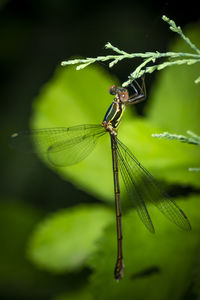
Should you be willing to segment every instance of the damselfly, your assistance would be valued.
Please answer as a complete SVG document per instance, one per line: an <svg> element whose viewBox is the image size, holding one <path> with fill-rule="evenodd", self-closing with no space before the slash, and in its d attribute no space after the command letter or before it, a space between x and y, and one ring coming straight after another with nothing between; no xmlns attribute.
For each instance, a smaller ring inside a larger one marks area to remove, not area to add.
<svg viewBox="0 0 200 300"><path fill-rule="evenodd" d="M190 230L191 226L185 214L172 199L164 195L157 182L152 176L138 161L128 148L117 138L118 128L127 105L136 104L146 99L146 92L144 78L142 78L142 86L137 83L132 86L134 90L134 94L130 97L127 89L121 87L111 86L109 90L110 94L115 96L111 105L106 113L102 124L98 125L82 125L70 127L64 127L43 129L39 129L15 133L11 137L12 144L16 147L37 152L43 152L54 166L68 166L79 162L87 157L91 153L100 137L109 132L111 141L115 201L117 228L117 260L115 268L114 275L117 280L123 278L123 273L122 236L121 213L120 194L118 170L119 169L128 194L132 201L136 209L141 220L150 232L154 233L154 227L146 206L147 201L154 204L168 219L184 230Z"/></svg>

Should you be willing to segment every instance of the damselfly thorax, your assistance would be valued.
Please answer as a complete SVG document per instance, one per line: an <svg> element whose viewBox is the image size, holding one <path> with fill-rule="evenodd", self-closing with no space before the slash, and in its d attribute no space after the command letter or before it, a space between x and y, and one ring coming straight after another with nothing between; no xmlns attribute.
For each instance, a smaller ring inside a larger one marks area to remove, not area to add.
<svg viewBox="0 0 200 300"><path fill-rule="evenodd" d="M112 103L108 109L103 120L102 125L105 129L105 130L110 132L110 134L117 135L117 129L120 123L125 110L126 104L126 103L129 98L128 90L123 88L117 87L113 85L114 86L111 86L109 90L110 94L115 95L115 98L114 98Z"/></svg>

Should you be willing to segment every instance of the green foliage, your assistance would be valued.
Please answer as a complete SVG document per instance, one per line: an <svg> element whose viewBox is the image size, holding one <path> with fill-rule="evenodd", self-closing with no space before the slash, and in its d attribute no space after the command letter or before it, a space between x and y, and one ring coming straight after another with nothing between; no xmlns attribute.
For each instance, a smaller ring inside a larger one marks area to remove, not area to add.
<svg viewBox="0 0 200 300"><path fill-rule="evenodd" d="M1 295L5 293L9 299L15 299L17 293L19 295L24 299L29 299L31 293L31 299L37 299L41 292L44 295L55 291L58 281L55 277L39 272L35 268L26 258L26 248L27 240L37 222L43 218L43 214L32 206L26 203L24 203L16 199L1 197L0 206L0 239L1 243L0 252L0 281Z"/></svg>
<svg viewBox="0 0 200 300"><path fill-rule="evenodd" d="M106 229L104 239L99 242L99 250L91 260L91 264L94 268L94 272L91 278L91 289L95 299L131 299L144 299L165 300L169 299L176 300L181 299L188 288L192 279L193 271L197 269L196 262L199 256L199 240L200 220L199 216L200 204L200 196L191 196L186 200L182 198L176 200L187 213L192 222L193 229L190 233L181 231L176 228L163 217L154 207L150 207L150 212L153 216L156 231L155 235L150 234L141 223L135 211L131 211L128 215L123 218L124 246L125 277L118 283L114 280L112 267L115 262L115 228L114 224ZM148 269L157 270L149 274L141 275Z"/></svg>
<svg viewBox="0 0 200 300"><path fill-rule="evenodd" d="M200 136L198 136L192 132L191 131L187 131L188 136L173 134L171 134L167 132L165 132L161 134L154 134L151 136L155 137L160 138L158 139L164 138L168 140L176 140L185 143L191 144L198 145L200 146Z"/></svg>
<svg viewBox="0 0 200 300"><path fill-rule="evenodd" d="M36 100L33 106L34 113L32 119L31 126L35 128L44 128L64 126L68 127L81 124L100 124L102 121L107 108L112 99L108 92L108 88L116 80L100 68L88 68L78 72L72 68L63 69L59 68L54 77L42 90L39 96ZM112 183L111 156L107 137L103 138L95 150L90 156L79 164L68 167L56 169L60 176L72 182L80 188L84 189L89 192L102 199L112 201L113 188ZM101 181L104 188L102 188Z"/></svg>
<svg viewBox="0 0 200 300"><path fill-rule="evenodd" d="M96 242L102 235L104 227L113 219L114 211L99 205L81 205L71 209L67 209L56 213L50 216L40 224L32 236L29 245L29 257L42 268L56 272L70 271L79 269L86 264L88 258L97 248Z"/></svg>
<svg viewBox="0 0 200 300"><path fill-rule="evenodd" d="M198 173L194 174L188 172L189 167L198 165L199 160L200 156L199 150L197 147L186 144L174 142L170 142L165 140L158 140L152 138L152 134L156 132L160 132L161 128L155 126L150 122L145 119L136 119L138 120L133 120L126 123L120 129L119 136L123 137L122 141L132 150L134 154L138 159L155 177L168 182L176 184L181 183L189 184L198 187L200 184L199 177Z"/></svg>
<svg viewBox="0 0 200 300"><path fill-rule="evenodd" d="M163 15L162 19L169 24L171 30L179 34L183 41L196 53L184 52L181 48L180 51L161 53L157 51L155 52L135 53L131 53L131 54L119 49L108 42L105 46L106 49L110 49L117 54L113 55L101 56L95 58L73 59L74 60L63 61L60 65L64 66L77 64L76 70L81 70L86 67L96 62L102 61L103 62L110 60L109 66L110 68L122 60L125 59L142 58L143 62L131 73L128 80L121 85L125 87L129 85L137 78L139 78L146 73L151 73L157 70L161 70L167 67L177 65L181 65L183 64L188 65L195 64L200 62L200 51L194 43L185 35L180 27L176 25L174 21ZM161 58L169 59L164 62L159 64L155 64L156 60ZM200 80L198 76L194 83L199 83ZM150 63L154 64L150 66L146 66Z"/></svg>
<svg viewBox="0 0 200 300"><path fill-rule="evenodd" d="M198 65L191 65L189 69L187 66L181 65L183 66L176 66L169 68L162 72L159 72L159 77L157 80L157 85L154 86L150 97L154 100L149 102L147 109L148 113L148 120L152 122L156 125L164 128L170 132L178 134L184 134L188 129L198 134L200 131L199 115L200 107L199 94L200 96L200 86L195 84L194 83L194 79L198 76L199 70ZM190 25L186 30L187 35L197 44L200 45L200 24L197 24L195 27ZM187 51L189 46L181 39L177 39L170 47L172 51L178 51L181 49Z"/></svg>
<svg viewBox="0 0 200 300"><path fill-rule="evenodd" d="M166 132L159 134L154 134L151 136L155 137L160 138L158 139L164 138L168 140L176 140L185 143L196 145L200 146L200 136L199 136L192 132L188 130L187 132L188 136L173 134ZM199 172L200 170L200 168L190 168L187 170L192 171Z"/></svg>
<svg viewBox="0 0 200 300"><path fill-rule="evenodd" d="M12 199L7 198L1 199L0 210L0 229L1 227L0 236L1 243L0 252L0 280L1 284L7 285L12 282L16 282L19 286L26 280L28 286L33 279L32 277L30 265L25 261L24 257L25 251L26 239L30 233L35 223L39 221L40 214L31 207L23 203L19 203L19 201L12 201ZM16 275L16 270L19 272Z"/></svg>
<svg viewBox="0 0 200 300"><path fill-rule="evenodd" d="M174 132L179 135L184 133L189 130L194 132L198 135L200 131L199 115L200 107L199 94L200 96L200 86L193 83L194 78L198 75L199 69L197 65L194 65L189 68L186 66L174 66L176 67L166 69L165 72L160 73L157 81L157 85L153 87L149 103L146 109L148 121L152 123L156 126L159 126L173 133ZM187 163L185 159L183 159L182 169L176 168L175 173L172 174L179 182L179 179L186 183L194 184L195 186L199 186L200 179L198 174L188 174L188 168L199 166L199 161L200 155L198 147L186 145L180 148L180 152L176 157L176 152L171 152L176 161L174 167L178 162L179 158L184 157L184 152L191 156L191 161ZM187 27L186 32L196 44L200 44L200 25ZM179 39L170 46L173 51L178 51L182 49L186 51L188 47L184 42L185 41ZM170 144L175 146L176 150L175 151L179 149L177 142L170 142ZM166 178L170 180L170 175L166 174ZM167 146L166 150L171 150Z"/></svg>
<svg viewBox="0 0 200 300"><path fill-rule="evenodd" d="M54 300L81 300L79 299L84 300L92 300L94 299L92 294L88 288L88 286L84 287L86 288L75 290L77 291L69 292L65 293L56 297Z"/></svg>

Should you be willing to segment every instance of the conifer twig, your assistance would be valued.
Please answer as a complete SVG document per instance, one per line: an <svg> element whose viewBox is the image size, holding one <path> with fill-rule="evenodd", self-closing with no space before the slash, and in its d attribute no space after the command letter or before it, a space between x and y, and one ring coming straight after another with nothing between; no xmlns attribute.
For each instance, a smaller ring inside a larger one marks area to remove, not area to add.
<svg viewBox="0 0 200 300"><path fill-rule="evenodd" d="M163 53L156 51L157 52L134 53L130 54L114 46L108 42L105 46L106 49L110 49L115 53L114 55L100 56L95 58L75 59L61 62L61 65L64 66L75 64L77 65L76 69L80 70L88 66L93 63L98 62L102 62L109 61L109 67L111 68L119 62L124 59L128 59L141 58L142 60L141 64L129 75L128 80L123 83L122 86L127 86L133 82L133 81L141 76L146 73L151 73L157 70L161 70L165 68L170 66L186 64L187 65L195 64L200 62L200 51L197 47L189 38L185 36L180 26L177 26L175 22L167 17L163 15L162 19L169 24L170 30L179 34L182 39L186 42L195 53L181 52L169 52ZM155 64L156 61L162 58L166 59L163 63ZM200 82L200 75L195 81L196 84ZM149 66L152 61L153 64Z"/></svg>

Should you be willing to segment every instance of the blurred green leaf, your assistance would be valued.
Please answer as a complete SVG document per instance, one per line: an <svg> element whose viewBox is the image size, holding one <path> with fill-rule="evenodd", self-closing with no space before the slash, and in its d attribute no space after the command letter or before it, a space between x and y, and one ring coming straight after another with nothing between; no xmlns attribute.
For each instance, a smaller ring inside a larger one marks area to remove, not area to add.
<svg viewBox="0 0 200 300"><path fill-rule="evenodd" d="M193 281L192 288L193 294L197 296L196 299L200 300L200 255L197 255L196 257L194 266L193 271ZM200 250L199 248L198 250ZM200 249L200 246L199 247Z"/></svg>
<svg viewBox="0 0 200 300"><path fill-rule="evenodd" d="M147 107L148 119L156 125L162 127L167 131L178 134L185 134L188 129L200 135L200 124L199 120L200 104L200 85L194 83L195 79L199 76L199 65L197 64L186 66L186 65L170 67L157 73L157 83L153 86L151 95L148 97L151 99ZM184 30L185 35L189 37L196 45L200 47L200 23L188 25ZM179 37L171 44L169 51L173 51L182 52L190 50L189 46Z"/></svg>
<svg viewBox="0 0 200 300"><path fill-rule="evenodd" d="M1 197L0 208L0 241L1 245L0 250L0 283L1 295L5 294L10 299L15 299L19 297L21 299L40 299L41 295L45 296L53 291L55 292L58 281L55 277L53 278L35 269L26 258L26 245L28 237L32 231L36 223L43 217L43 213L37 210L31 205L12 198Z"/></svg>
<svg viewBox="0 0 200 300"><path fill-rule="evenodd" d="M70 271L79 269L86 264L88 258L97 248L96 241L100 238L105 227L113 218L113 212L109 209L103 206L97 205L80 205L73 208L54 213L39 225L31 237L29 245L29 256L34 263L45 269L57 272Z"/></svg>
<svg viewBox="0 0 200 300"><path fill-rule="evenodd" d="M162 132L162 130L144 119L137 118L137 120L132 120L122 125L119 132L119 138L129 147L140 162L143 165L150 171L155 178L166 181L172 184L187 184L198 187L200 186L200 175L196 172L189 172L187 168L198 166L200 159L200 149L198 146L181 143L177 141L160 140L152 137L152 133Z"/></svg>
<svg viewBox="0 0 200 300"><path fill-rule="evenodd" d="M35 223L41 218L41 214L32 207L24 203L7 198L1 199L0 210L0 229L1 227L0 236L1 243L0 252L0 281L6 285L7 281L18 283L19 286L26 281L32 280L32 271L30 265L26 262L25 257L25 251L26 239L31 231Z"/></svg>
<svg viewBox="0 0 200 300"><path fill-rule="evenodd" d="M200 174L188 172L189 167L198 167L200 159L200 149L196 146L183 144L173 141L163 141L152 138L152 133L160 133L164 131L168 131L172 133L181 134L186 134L186 130L191 130L200 135L200 124L199 120L200 104L200 85L193 82L199 74L199 69L198 65L170 67L162 71L157 73L157 79L147 100L146 113L147 117L143 120L131 121L125 129L120 131L126 144L128 145L130 149L134 149L134 153L141 163L156 177L174 184L187 184L200 187ZM200 23L189 25L184 31L196 45L200 45ZM179 37L171 44L170 51L187 51L189 46ZM130 132L131 127L132 138L126 134Z"/></svg>
<svg viewBox="0 0 200 300"><path fill-rule="evenodd" d="M177 134L185 134L188 129L200 135L200 124L199 120L200 104L200 85L193 82L199 76L199 66L197 65L170 67L157 74L157 81L153 87L148 106L147 107L147 121L155 125L160 127L160 129L155 130L154 133L159 133L166 131ZM159 164L160 158L163 163L161 169L160 167L161 177L169 182L189 184L198 187L200 186L200 174L188 172L188 168L199 167L200 153L199 147L184 145L174 141L167 141L167 143L162 143L159 139L160 145L160 150L158 147L157 156L157 162L154 161L155 166ZM196 45L200 45L200 23L189 25L184 31ZM187 51L189 47L182 39L178 38L172 44L169 51ZM154 172L157 174L158 170Z"/></svg>
<svg viewBox="0 0 200 300"><path fill-rule="evenodd" d="M124 277L118 284L114 279L114 267L116 260L116 229L114 224L106 229L104 237L99 242L99 250L90 261L91 265L94 270L91 280L91 289L95 299L116 299L142 299L165 300L169 299L173 300L183 299L183 296L189 287L192 279L193 269L195 265L196 258L199 254L200 209L200 197L195 195L188 198L177 199L177 202L186 213L192 224L192 232L184 232L180 230L172 224L154 207L149 208L156 230L155 234L149 233L140 221L134 210L123 218L122 224L123 226L124 257L125 271ZM145 270L157 270L149 274L145 275Z"/></svg>
<svg viewBox="0 0 200 300"><path fill-rule="evenodd" d="M54 300L81 300L79 299L84 300L92 300L94 299L90 291L89 290L87 284L83 289L75 290L72 292L65 293L54 298Z"/></svg>
<svg viewBox="0 0 200 300"><path fill-rule="evenodd" d="M112 100L112 96L108 92L108 87L117 81L99 67L90 67L77 72L73 66L68 68L59 68L54 77L42 90L40 94L34 103L33 108L34 112L31 123L31 127L38 128L44 128L64 126L68 127L70 126L84 124L101 124L106 111ZM92 154L80 164L69 167L59 168L56 169L60 176L76 184L78 187L89 191L96 196L103 199L112 200L113 187L112 184L112 167L110 151L110 144L108 145L109 138L103 138ZM102 184L98 184L103 181L104 188L102 190Z"/></svg>
<svg viewBox="0 0 200 300"><path fill-rule="evenodd" d="M25 203L16 199L1 197L0 206L0 241L1 245L0 250L0 288L1 292L0 297L2 299L28 299L32 300L39 299L52 299L52 295L55 295L64 291L71 291L75 286L76 290L80 289L87 280L88 274L88 270L83 270L80 272L61 275L53 274L38 270L26 257L27 241L30 235L38 222L42 220L45 214L28 203Z"/></svg>

